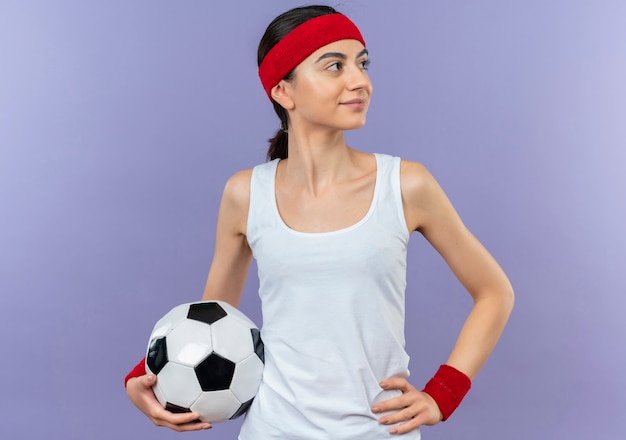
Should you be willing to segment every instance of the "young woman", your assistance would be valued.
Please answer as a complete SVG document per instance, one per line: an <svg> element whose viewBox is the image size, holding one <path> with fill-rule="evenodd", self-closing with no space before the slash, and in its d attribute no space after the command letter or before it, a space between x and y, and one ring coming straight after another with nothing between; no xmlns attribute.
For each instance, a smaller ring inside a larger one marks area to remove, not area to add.
<svg viewBox="0 0 626 440"><path fill-rule="evenodd" d="M202 299L220 299L238 305L253 254L258 264L266 361L262 384L241 428L240 440L293 439L332 439L378 440L394 434L410 439L420 439L419 426L433 425L449 417L469 389L471 381L491 353L514 305L512 287L498 264L464 225L437 182L422 165L382 154L366 154L347 146L343 131L363 127L373 88L367 73L368 54L363 37L351 20L327 6L312 6L290 10L271 22L258 47L259 74L264 88L281 121L281 128L271 142L267 163L234 174L226 184L219 212L215 252ZM421 391L408 382L408 357L404 349L404 306L407 241L413 231L418 231L436 248L475 302L447 361ZM208 423L194 423L197 414L171 414L159 405L150 389L156 378L147 376L141 362L126 379L129 399L156 424L181 431L211 428Z"/></svg>

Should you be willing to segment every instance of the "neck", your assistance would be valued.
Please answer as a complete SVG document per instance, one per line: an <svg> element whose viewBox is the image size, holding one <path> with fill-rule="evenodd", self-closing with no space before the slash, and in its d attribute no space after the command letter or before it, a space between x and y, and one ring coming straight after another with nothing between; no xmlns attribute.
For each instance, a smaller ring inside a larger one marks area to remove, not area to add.
<svg viewBox="0 0 626 440"><path fill-rule="evenodd" d="M306 189L314 195L322 191L334 182L343 178L350 171L353 160L353 150L346 145L343 131L339 130L327 131L322 130L316 131L312 130L300 131L291 127L289 129L288 158L282 166L283 177L292 185L296 185Z"/></svg>

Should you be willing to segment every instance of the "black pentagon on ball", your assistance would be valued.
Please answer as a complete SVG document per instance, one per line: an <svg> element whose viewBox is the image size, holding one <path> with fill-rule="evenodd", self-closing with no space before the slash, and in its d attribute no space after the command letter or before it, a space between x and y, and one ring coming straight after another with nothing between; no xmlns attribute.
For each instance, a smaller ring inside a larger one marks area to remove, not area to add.
<svg viewBox="0 0 626 440"><path fill-rule="evenodd" d="M173 413L187 413L192 411L188 408L183 407L170 403L171 402L166 402L166 404L165 409Z"/></svg>
<svg viewBox="0 0 626 440"><path fill-rule="evenodd" d="M229 388L235 371L235 363L213 352L208 357L197 365L194 369L200 385L203 391L211 391L224 390Z"/></svg>
<svg viewBox="0 0 626 440"><path fill-rule="evenodd" d="M190 319L206 323L210 325L228 315L227 313L217 302L202 302L200 303L195 303L190 305L187 317Z"/></svg>
<svg viewBox="0 0 626 440"><path fill-rule="evenodd" d="M157 374L161 371L168 361L166 338L164 337L153 338L150 343L147 356L146 357L146 362L148 366L152 373Z"/></svg>
<svg viewBox="0 0 626 440"><path fill-rule="evenodd" d="M261 339L259 330L255 328L251 329L254 347L254 350L257 355L264 364L264 345Z"/></svg>
<svg viewBox="0 0 626 440"><path fill-rule="evenodd" d="M248 410L252 403L253 399L250 399L250 400L242 404L238 410L228 419L232 420L237 418L244 414Z"/></svg>

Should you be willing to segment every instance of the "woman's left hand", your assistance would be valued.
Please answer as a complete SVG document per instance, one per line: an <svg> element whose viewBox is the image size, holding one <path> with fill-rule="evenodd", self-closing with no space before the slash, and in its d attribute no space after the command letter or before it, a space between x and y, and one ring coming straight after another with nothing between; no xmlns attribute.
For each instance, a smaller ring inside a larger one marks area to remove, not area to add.
<svg viewBox="0 0 626 440"><path fill-rule="evenodd" d="M423 425L433 425L439 423L443 417L434 399L429 395L418 390L404 378L390 378L381 382L380 385L384 390L400 390L402 395L375 404L371 410L375 413L384 413L392 411L396 412L382 416L379 420L380 423L386 425L400 424L390 429L390 434L403 434L418 428Z"/></svg>

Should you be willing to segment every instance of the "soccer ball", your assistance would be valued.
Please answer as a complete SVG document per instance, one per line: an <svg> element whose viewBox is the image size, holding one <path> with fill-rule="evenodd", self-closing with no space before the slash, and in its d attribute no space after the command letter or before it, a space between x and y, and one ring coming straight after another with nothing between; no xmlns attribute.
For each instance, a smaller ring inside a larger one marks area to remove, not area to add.
<svg viewBox="0 0 626 440"><path fill-rule="evenodd" d="M247 411L258 390L264 365L264 350L259 331L255 324L239 310L222 301L202 301L176 306L156 323L150 337L146 358L146 371L157 376L157 381L153 388L157 400L171 412L197 412L201 421L216 423L236 418Z"/></svg>

